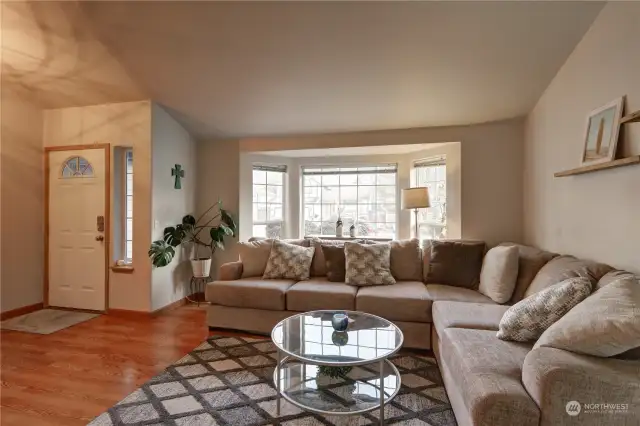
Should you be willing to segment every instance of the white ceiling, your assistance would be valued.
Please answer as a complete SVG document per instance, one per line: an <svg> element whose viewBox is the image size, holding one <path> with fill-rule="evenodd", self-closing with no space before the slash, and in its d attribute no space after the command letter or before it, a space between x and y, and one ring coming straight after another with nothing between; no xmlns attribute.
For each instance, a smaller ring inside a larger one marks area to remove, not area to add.
<svg viewBox="0 0 640 426"><path fill-rule="evenodd" d="M602 8L601 2L186 2L82 2L82 7L100 38L151 97L166 106L189 130L200 137L217 138L335 132L468 124L510 118L527 114Z"/></svg>
<svg viewBox="0 0 640 426"><path fill-rule="evenodd" d="M402 155L444 146L448 143L429 143L427 144L415 144L397 145L375 146L352 147L336 148L314 149L287 150L277 151L262 151L258 154L265 155L269 155L283 157L297 158L347 156L393 155Z"/></svg>

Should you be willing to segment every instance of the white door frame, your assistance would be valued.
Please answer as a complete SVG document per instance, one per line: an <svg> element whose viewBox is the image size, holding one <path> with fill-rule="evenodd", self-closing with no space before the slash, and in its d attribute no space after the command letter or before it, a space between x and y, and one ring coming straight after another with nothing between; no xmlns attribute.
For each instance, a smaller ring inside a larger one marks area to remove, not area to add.
<svg viewBox="0 0 640 426"><path fill-rule="evenodd" d="M111 159L111 148L109 143L95 143L97 144L75 145L45 147L45 178L44 195L45 199L44 206L44 285L43 304L45 308L49 306L49 212L50 178L50 152L55 151L81 150L94 149L103 149L105 156L105 229L104 233L105 239L105 304L104 309L98 312L107 312L109 304L109 282L111 243L111 234L110 230L111 220L110 198L111 174L110 157ZM80 309L63 308L69 310L84 310Z"/></svg>

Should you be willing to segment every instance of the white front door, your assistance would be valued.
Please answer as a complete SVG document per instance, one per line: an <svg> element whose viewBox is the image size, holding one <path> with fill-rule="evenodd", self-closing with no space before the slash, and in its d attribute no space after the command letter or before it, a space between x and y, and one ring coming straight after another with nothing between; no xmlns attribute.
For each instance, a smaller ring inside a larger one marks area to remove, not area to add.
<svg viewBox="0 0 640 426"><path fill-rule="evenodd" d="M50 306L94 310L106 310L106 285L107 215L105 202L107 175L107 164L105 148L56 151L49 152L49 204L48 255L49 287L48 302Z"/></svg>

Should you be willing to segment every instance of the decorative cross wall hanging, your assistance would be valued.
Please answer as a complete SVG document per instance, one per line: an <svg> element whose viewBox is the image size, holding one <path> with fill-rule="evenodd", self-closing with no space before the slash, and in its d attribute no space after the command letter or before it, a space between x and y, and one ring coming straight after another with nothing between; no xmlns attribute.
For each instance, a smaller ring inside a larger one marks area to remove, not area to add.
<svg viewBox="0 0 640 426"><path fill-rule="evenodd" d="M184 178L185 174L184 170L182 170L182 166L179 164L175 164L174 168L172 168L171 173L172 176L175 176L174 187L176 189L181 189L181 178Z"/></svg>

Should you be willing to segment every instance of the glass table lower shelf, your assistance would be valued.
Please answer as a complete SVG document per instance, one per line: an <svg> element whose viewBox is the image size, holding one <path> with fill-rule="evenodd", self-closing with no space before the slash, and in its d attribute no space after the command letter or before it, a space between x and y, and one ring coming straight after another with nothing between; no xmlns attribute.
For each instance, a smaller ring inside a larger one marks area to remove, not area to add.
<svg viewBox="0 0 640 426"><path fill-rule="evenodd" d="M361 414L375 410L380 409L380 424L384 422L383 407L394 398L400 389L400 374L396 367L389 361L385 359L364 365L348 367L325 366L308 364L285 356L274 372L274 382L278 390L278 407L280 403L280 396L301 409L320 414L333 416ZM280 379L278 383L278 371Z"/></svg>

